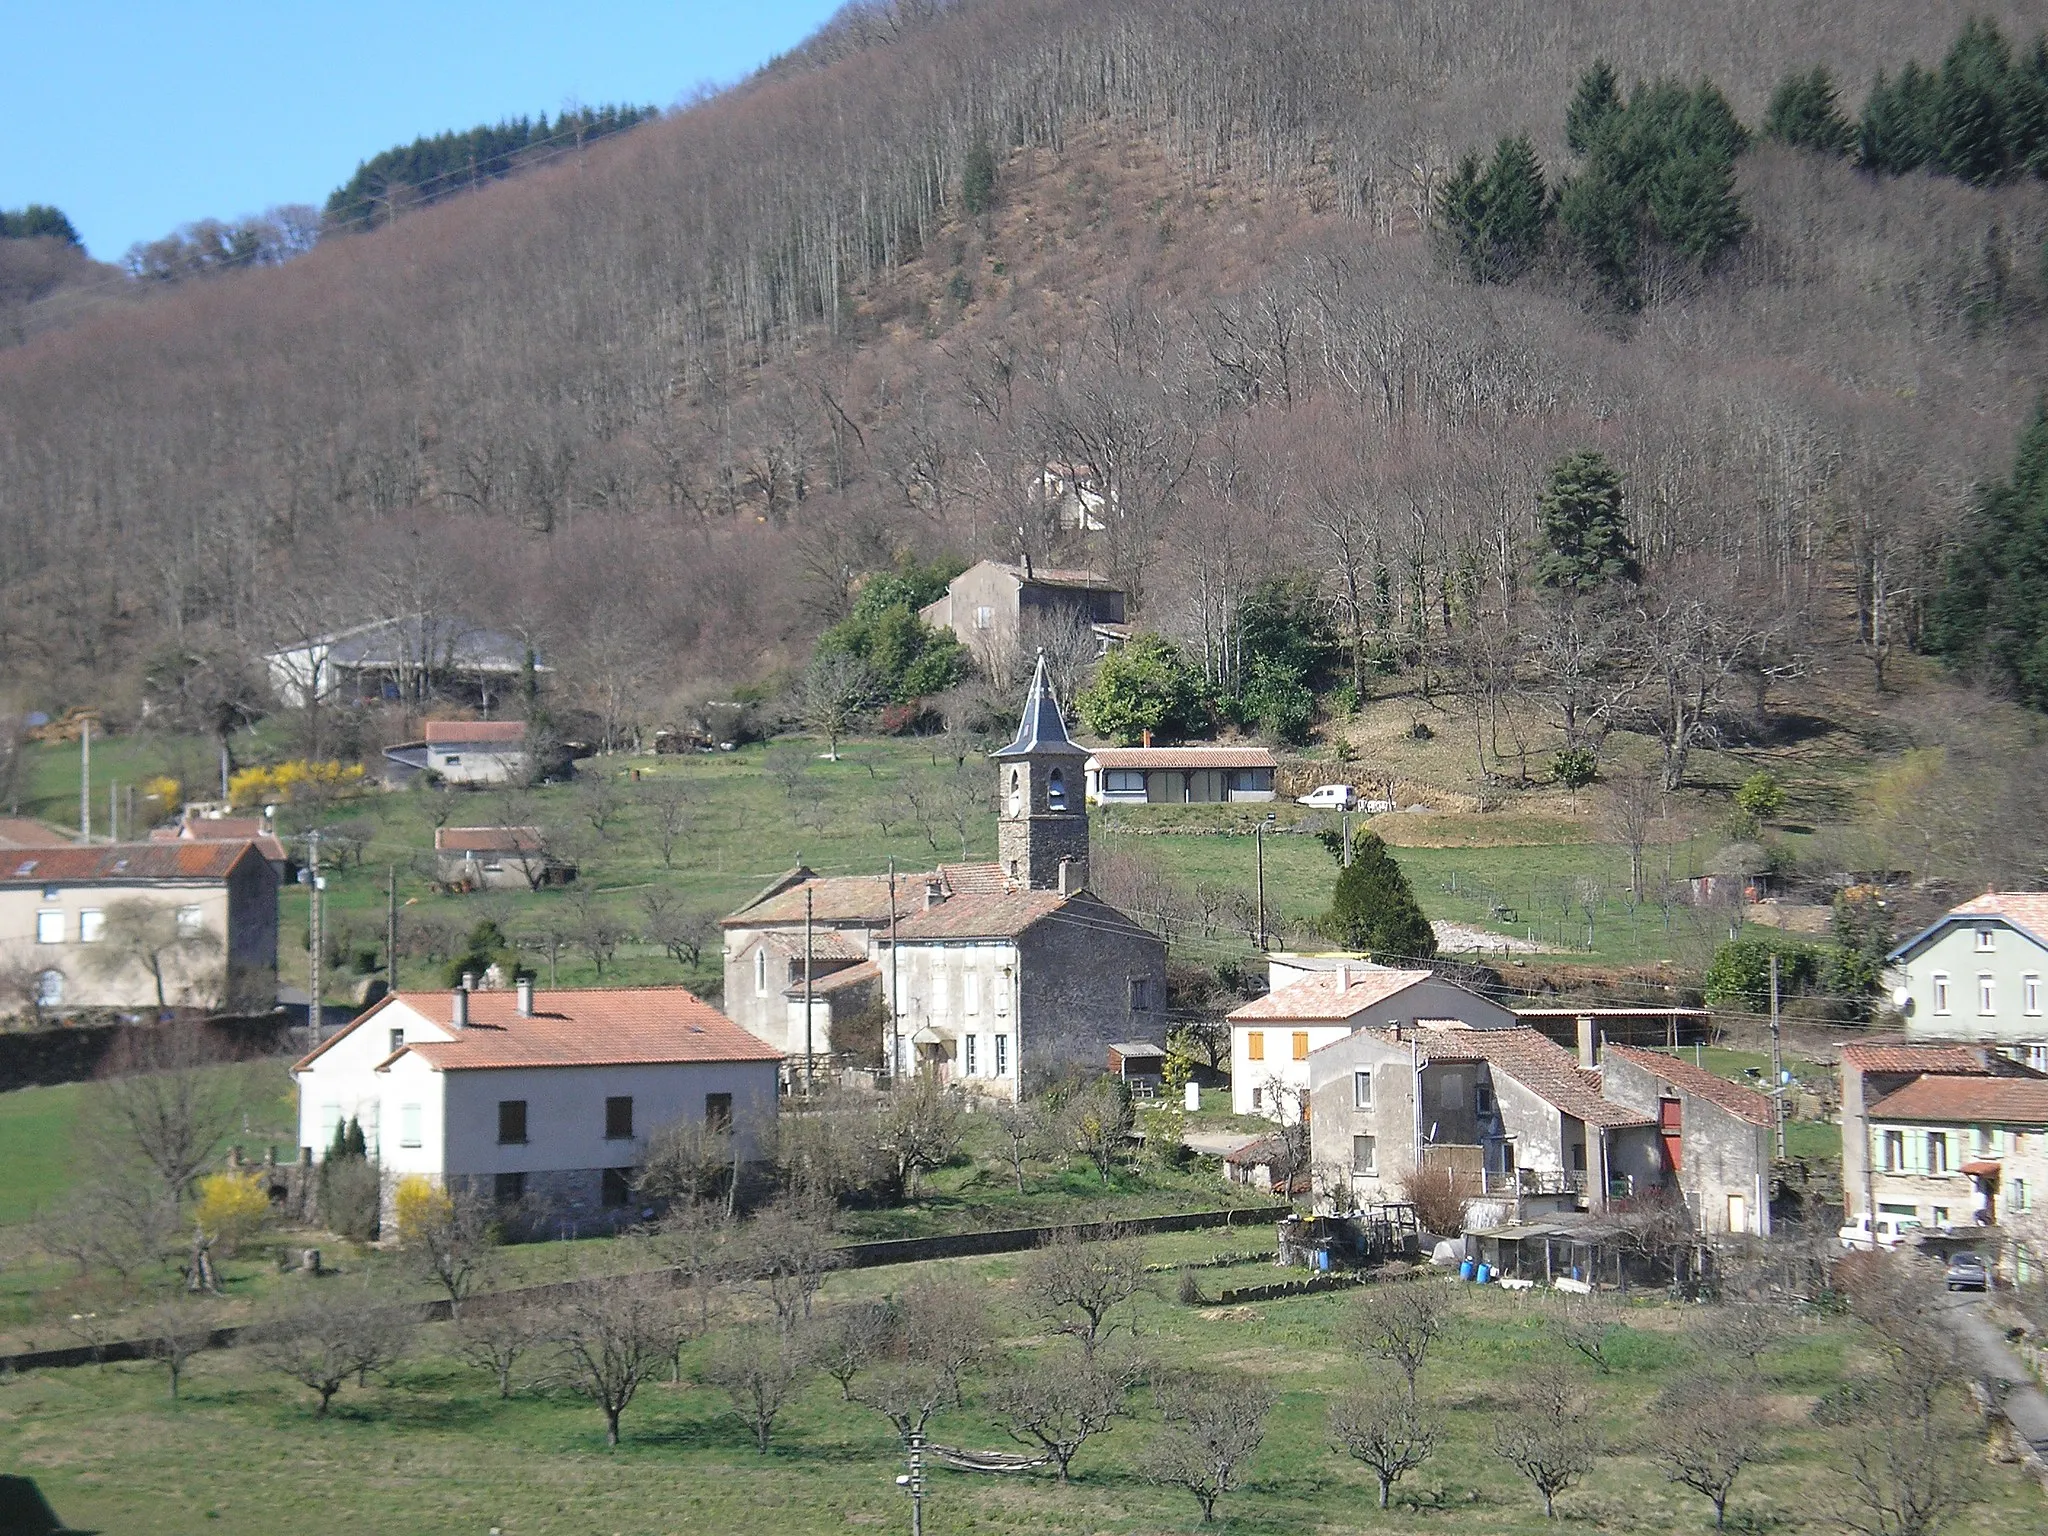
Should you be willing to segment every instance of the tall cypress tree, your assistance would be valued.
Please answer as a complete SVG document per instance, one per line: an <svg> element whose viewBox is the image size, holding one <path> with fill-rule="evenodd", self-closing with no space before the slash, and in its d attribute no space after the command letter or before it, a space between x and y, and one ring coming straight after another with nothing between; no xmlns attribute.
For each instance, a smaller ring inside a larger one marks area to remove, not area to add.
<svg viewBox="0 0 2048 1536"><path fill-rule="evenodd" d="M1619 475L1599 451L1583 450L1555 463L1538 502L1541 547L1536 562L1537 583L1547 589L1585 595L1617 581L1634 581L1641 574L1624 516L1622 488Z"/></svg>
<svg viewBox="0 0 2048 1536"><path fill-rule="evenodd" d="M1325 937L1345 948L1363 951L1380 963L1395 964L1436 955L1436 936L1399 864L1390 856L1381 837L1366 828L1354 835L1352 864L1341 871L1334 889L1332 906L1321 924Z"/></svg>

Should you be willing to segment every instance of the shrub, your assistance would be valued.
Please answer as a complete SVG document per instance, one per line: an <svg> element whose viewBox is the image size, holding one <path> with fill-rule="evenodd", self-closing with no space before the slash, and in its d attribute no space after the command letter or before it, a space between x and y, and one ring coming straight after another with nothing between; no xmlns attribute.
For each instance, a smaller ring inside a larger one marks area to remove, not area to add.
<svg viewBox="0 0 2048 1536"><path fill-rule="evenodd" d="M1557 753L1553 761L1553 776L1559 784L1574 793L1592 783L1597 778L1597 759L1590 749L1579 747L1564 749Z"/></svg>
<svg viewBox="0 0 2048 1536"><path fill-rule="evenodd" d="M393 1196L394 1223L401 1246L416 1247L423 1242L430 1231L446 1224L453 1215L453 1201L449 1195L424 1175L415 1173L403 1175L396 1183Z"/></svg>
<svg viewBox="0 0 2048 1536"><path fill-rule="evenodd" d="M1742 938L1723 943L1716 951L1706 978L1705 999L1710 1006L1740 1008L1759 1013L1769 1008L1771 958L1778 956L1780 997L1811 987L1819 978L1821 954L1810 946L1767 938Z"/></svg>
<svg viewBox="0 0 2048 1536"><path fill-rule="evenodd" d="M1786 801L1786 793L1782 784L1775 775L1766 770L1760 770L1745 780L1735 793L1735 803L1741 810L1761 822L1773 820L1783 811Z"/></svg>
<svg viewBox="0 0 2048 1536"><path fill-rule="evenodd" d="M252 1173L223 1172L202 1177L197 1184L195 1221L222 1254L230 1254L259 1231L270 1215L269 1199L261 1176Z"/></svg>

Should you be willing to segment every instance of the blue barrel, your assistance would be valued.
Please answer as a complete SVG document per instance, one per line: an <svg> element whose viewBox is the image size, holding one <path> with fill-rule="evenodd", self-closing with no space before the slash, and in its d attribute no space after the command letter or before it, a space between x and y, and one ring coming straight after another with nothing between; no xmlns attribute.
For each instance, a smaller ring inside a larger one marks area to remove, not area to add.
<svg viewBox="0 0 2048 1536"><path fill-rule="evenodd" d="M1474 1260L1467 1258L1461 1264L1459 1270L1459 1278L1464 1281L1470 1281L1474 1278L1477 1266Z"/></svg>
<svg viewBox="0 0 2048 1536"><path fill-rule="evenodd" d="M1489 1264L1481 1263L1477 1267L1476 1278L1478 1284L1483 1285L1489 1284L1493 1277L1493 1269Z"/></svg>
<svg viewBox="0 0 2048 1536"><path fill-rule="evenodd" d="M1328 1271L1330 1267L1330 1255L1327 1249L1316 1249L1314 1253L1314 1269L1321 1271Z"/></svg>

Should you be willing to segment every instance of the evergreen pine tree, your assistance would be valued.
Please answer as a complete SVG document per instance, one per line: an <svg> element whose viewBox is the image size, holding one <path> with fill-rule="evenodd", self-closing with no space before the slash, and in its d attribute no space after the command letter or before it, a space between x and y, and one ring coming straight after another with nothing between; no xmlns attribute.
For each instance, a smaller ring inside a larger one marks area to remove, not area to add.
<svg viewBox="0 0 2048 1536"><path fill-rule="evenodd" d="M1730 160L1740 157L1749 147L1750 135L1719 88L1710 81L1703 80L1692 91L1679 125L1683 141L1672 146L1668 153L1715 154Z"/></svg>
<svg viewBox="0 0 2048 1536"><path fill-rule="evenodd" d="M2038 37L2026 56L2017 62L2009 75L2006 120L2009 157L2012 166L2048 180L2048 33Z"/></svg>
<svg viewBox="0 0 2048 1536"><path fill-rule="evenodd" d="M344 1161L348 1158L348 1123L344 1121L337 1121L332 1141L327 1151L327 1161L333 1163Z"/></svg>
<svg viewBox="0 0 2048 1536"><path fill-rule="evenodd" d="M1538 503L1541 543L1536 565L1537 582L1545 588L1576 594L1589 593L1616 581L1634 581L1641 574L1623 514L1623 492L1618 474L1599 451L1583 450L1556 463Z"/></svg>
<svg viewBox="0 0 2048 1536"><path fill-rule="evenodd" d="M978 216L992 206L997 172L996 156L985 136L977 136L967 151L962 172L962 201L965 211L971 216Z"/></svg>
<svg viewBox="0 0 2048 1536"><path fill-rule="evenodd" d="M1792 71L1782 78L1768 107L1763 130L1766 136L1784 144L1831 154L1846 154L1854 138L1854 130L1839 109L1838 94L1831 75L1823 65L1807 71Z"/></svg>
<svg viewBox="0 0 2048 1536"><path fill-rule="evenodd" d="M1924 645L1961 672L1994 680L2036 710L2048 710L2048 409L2038 402L2033 421L2022 435L2010 480L1985 489L1958 545L1944 563L1941 583L1931 603Z"/></svg>
<svg viewBox="0 0 2048 1536"><path fill-rule="evenodd" d="M1488 280L1508 282L1525 270L1540 255L1549 208L1545 179L1530 139L1526 135L1501 139L1479 189Z"/></svg>
<svg viewBox="0 0 2048 1536"><path fill-rule="evenodd" d="M1382 839L1367 828L1354 836L1352 865L1342 870L1335 885L1332 906L1321 924L1325 937L1344 948L1363 951L1379 963L1394 964L1432 957L1437 952L1435 935L1398 863L1390 856Z"/></svg>
<svg viewBox="0 0 2048 1536"><path fill-rule="evenodd" d="M1618 76L1612 65L1601 57L1582 76L1567 110L1566 137L1568 147L1575 154L1583 156L1591 154L1613 118L1622 108Z"/></svg>
<svg viewBox="0 0 2048 1536"><path fill-rule="evenodd" d="M1484 243L1486 212L1479 161L1475 152L1466 153L1438 192L1435 221L1448 258L1476 281L1485 281Z"/></svg>
<svg viewBox="0 0 2048 1536"><path fill-rule="evenodd" d="M1866 100L1858 131L1858 163L1866 170L1900 176L1928 162L1935 152L1933 113L1937 84L1935 77L1909 61L1892 81L1880 70Z"/></svg>
<svg viewBox="0 0 2048 1536"><path fill-rule="evenodd" d="M1649 208L1660 235L1667 244L1705 268L1748 232L1749 222L1741 206L1732 163L1720 154L1702 153L1666 161L1650 187Z"/></svg>
<svg viewBox="0 0 2048 1536"><path fill-rule="evenodd" d="M1967 22L1944 60L1935 95L1936 156L1943 170L1971 184L1984 184L2002 177L2008 165L2006 117L2008 77L2012 69L2010 47L1992 22L1973 18Z"/></svg>
<svg viewBox="0 0 2048 1536"><path fill-rule="evenodd" d="M1561 191L1556 210L1571 247L1598 278L1611 299L1622 308L1632 308L1639 300L1634 278L1637 243L1637 223L1634 201L1623 188L1596 168L1572 178Z"/></svg>

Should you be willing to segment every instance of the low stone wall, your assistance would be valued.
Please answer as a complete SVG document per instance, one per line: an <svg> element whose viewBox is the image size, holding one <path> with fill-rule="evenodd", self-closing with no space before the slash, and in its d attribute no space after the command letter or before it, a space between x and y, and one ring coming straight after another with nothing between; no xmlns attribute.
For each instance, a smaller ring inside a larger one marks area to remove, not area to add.
<svg viewBox="0 0 2048 1536"><path fill-rule="evenodd" d="M169 1029L188 1033L196 1046L196 1059L206 1062L232 1062L283 1052L294 1043L295 1026L289 1016L275 1013L247 1016L225 1016L167 1025L149 1023L64 1026L39 1030L0 1033L0 1092L89 1080L130 1041Z"/></svg>

